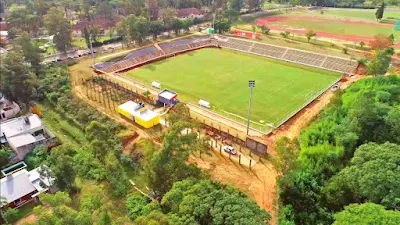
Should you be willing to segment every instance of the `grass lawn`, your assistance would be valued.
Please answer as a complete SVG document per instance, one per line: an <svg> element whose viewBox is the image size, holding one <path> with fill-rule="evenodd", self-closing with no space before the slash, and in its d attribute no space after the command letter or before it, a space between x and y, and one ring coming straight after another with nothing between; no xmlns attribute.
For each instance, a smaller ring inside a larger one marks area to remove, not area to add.
<svg viewBox="0 0 400 225"><path fill-rule="evenodd" d="M263 121L276 125L289 115L298 109L308 100L339 78L340 74L327 71L257 56L233 51L217 49L204 49L151 64L129 71L125 75L149 84L153 81L159 81L164 88L169 88L178 92L180 100L196 102L201 99L211 102L213 110L221 112L226 111L246 118L249 97L248 80L254 79L257 83L253 93L252 120L256 122Z"/></svg>
<svg viewBox="0 0 400 225"><path fill-rule="evenodd" d="M85 137L85 134L83 130L68 121L66 117L62 114L55 110L53 106L45 102L46 103L37 104L42 114L42 119L46 127L60 140L62 144L69 144L77 146L81 146L89 143Z"/></svg>
<svg viewBox="0 0 400 225"><path fill-rule="evenodd" d="M387 35L391 34L393 29L387 27L373 26L365 24L347 24L342 22L326 21L309 20L305 18L286 18L279 21L274 22L270 22L271 25L283 28L299 29L312 30L322 32L327 32L337 34L353 35L369 37L378 34L383 34ZM399 37L400 37L400 34L394 34Z"/></svg>
<svg viewBox="0 0 400 225"><path fill-rule="evenodd" d="M329 11L325 11L324 15L325 15L336 18L359 19L368 20L372 21L376 21L375 14L376 10L327 10ZM383 17L383 19L390 17L399 18L400 20L400 13L398 12L393 12L385 11Z"/></svg>

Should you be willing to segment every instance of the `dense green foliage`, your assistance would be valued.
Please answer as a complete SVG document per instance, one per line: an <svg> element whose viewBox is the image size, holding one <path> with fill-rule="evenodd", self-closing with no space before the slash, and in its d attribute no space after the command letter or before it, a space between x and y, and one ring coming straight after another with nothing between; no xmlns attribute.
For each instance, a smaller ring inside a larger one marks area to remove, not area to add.
<svg viewBox="0 0 400 225"><path fill-rule="evenodd" d="M348 206L341 212L335 215L335 221L332 225L363 225L367 224L382 225L395 225L400 224L400 211L386 210L383 206L372 203L365 203L360 205L358 204L352 204Z"/></svg>
<svg viewBox="0 0 400 225"><path fill-rule="evenodd" d="M102 197L102 189L97 189L96 191L91 193L91 195L85 196L80 199L79 206L79 210L73 209L72 200L66 192L58 192L52 195L46 193L41 195L41 201L44 205L35 207L34 211L38 216L37 222L41 225L64 224L90 225L91 224L111 224L112 220L105 201Z"/></svg>
<svg viewBox="0 0 400 225"><path fill-rule="evenodd" d="M398 124L400 112L400 79L397 75L387 77L366 78L349 87L344 93L338 94L329 107L323 111L318 120L302 132L300 142L301 148L298 159L300 166L281 177L279 181L280 200L283 205L281 217L281 222L301 224L331 224L334 220L333 212L341 211L347 204L369 201L382 205L389 209L399 209L399 179L400 151L399 140L400 128Z"/></svg>
<svg viewBox="0 0 400 225"><path fill-rule="evenodd" d="M263 210L255 203L247 199L246 195L229 186L208 180L196 180L188 179L174 183L173 187L166 193L159 204L155 202L149 202L144 196L135 195L129 198L126 203L132 220L136 223L142 223L145 218L157 216L163 220L163 224L172 224L177 225L182 224L267 224L271 217L267 212Z"/></svg>

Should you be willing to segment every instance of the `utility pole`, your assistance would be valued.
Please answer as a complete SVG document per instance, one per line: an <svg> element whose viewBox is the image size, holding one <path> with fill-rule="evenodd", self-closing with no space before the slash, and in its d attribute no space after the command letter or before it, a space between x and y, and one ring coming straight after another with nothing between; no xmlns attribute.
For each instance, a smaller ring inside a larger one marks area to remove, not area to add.
<svg viewBox="0 0 400 225"><path fill-rule="evenodd" d="M217 8L215 4L215 1L213 0L212 4L214 7L213 20L212 24L213 32L215 32L215 22L216 12Z"/></svg>
<svg viewBox="0 0 400 225"><path fill-rule="evenodd" d="M248 113L247 130L247 135L249 135L250 121L251 106L252 100L252 95L253 89L255 86L255 80L249 80L249 83L248 83L250 90L250 96L249 100Z"/></svg>

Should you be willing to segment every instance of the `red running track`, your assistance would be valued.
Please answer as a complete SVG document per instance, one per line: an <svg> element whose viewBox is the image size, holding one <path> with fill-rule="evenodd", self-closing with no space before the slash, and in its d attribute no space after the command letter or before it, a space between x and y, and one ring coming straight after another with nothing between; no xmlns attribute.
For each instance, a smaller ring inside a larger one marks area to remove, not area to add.
<svg viewBox="0 0 400 225"><path fill-rule="evenodd" d="M300 29L282 28L269 24L269 22L273 22L278 21L285 19L303 19L319 21L324 21L339 22L349 24L357 24L368 25L379 26L383 27L394 28L394 25L388 24L380 24L369 22L349 20L331 19L327 18L323 18L304 16L277 16L273 17L264 18L257 20L257 24L266 26L271 29L281 31L289 31L293 33L301 34L305 34L308 30ZM360 36L354 35L334 34L334 33L314 31L318 36L349 41L356 42L362 42L360 41L367 42L373 40L373 37ZM400 43L396 43L395 46L400 48Z"/></svg>

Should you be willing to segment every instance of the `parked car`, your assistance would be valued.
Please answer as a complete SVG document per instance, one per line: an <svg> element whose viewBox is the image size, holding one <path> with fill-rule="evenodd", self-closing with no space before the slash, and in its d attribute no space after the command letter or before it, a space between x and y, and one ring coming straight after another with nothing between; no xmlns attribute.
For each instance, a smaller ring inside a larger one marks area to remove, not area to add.
<svg viewBox="0 0 400 225"><path fill-rule="evenodd" d="M234 155L238 152L231 146L227 145L223 147L223 150L228 153Z"/></svg>

